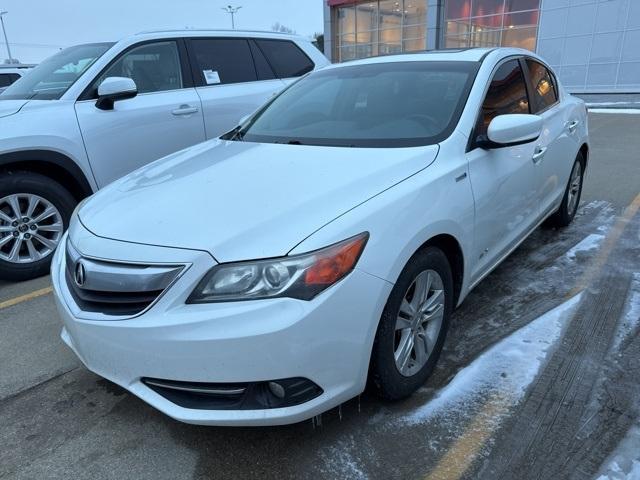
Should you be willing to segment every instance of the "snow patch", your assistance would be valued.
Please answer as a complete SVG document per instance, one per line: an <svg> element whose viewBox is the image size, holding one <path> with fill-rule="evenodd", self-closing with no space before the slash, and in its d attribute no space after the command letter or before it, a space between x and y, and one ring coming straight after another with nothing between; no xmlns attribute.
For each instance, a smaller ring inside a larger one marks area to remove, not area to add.
<svg viewBox="0 0 640 480"><path fill-rule="evenodd" d="M361 468L356 459L343 448L330 447L328 455L325 455L324 464L324 472L341 479L350 480L364 480L369 479L367 475Z"/></svg>
<svg viewBox="0 0 640 480"><path fill-rule="evenodd" d="M604 240L605 236L601 234L590 234L577 244L569 250L565 254L568 258L573 260L578 252L587 252L598 248L602 242Z"/></svg>
<svg viewBox="0 0 640 480"><path fill-rule="evenodd" d="M613 345L615 349L619 348L623 341L640 327L640 273L634 273L627 301L627 305L617 330Z"/></svg>
<svg viewBox="0 0 640 480"><path fill-rule="evenodd" d="M619 108L590 108L589 113L613 114L640 114L640 109L631 108L627 109Z"/></svg>
<svg viewBox="0 0 640 480"><path fill-rule="evenodd" d="M402 419L406 423L412 424L421 423L434 417L456 416L469 411L471 406L480 406L489 397L496 397L508 407L516 405L524 395L528 386L533 382L542 366L550 347L560 336L564 326L571 317L582 296L578 295L543 315L499 342L481 355L469 365L460 371L447 386L440 390L435 398Z"/></svg>
<svg viewBox="0 0 640 480"><path fill-rule="evenodd" d="M640 426L632 427L616 449L611 455L600 470L597 480L640 480Z"/></svg>

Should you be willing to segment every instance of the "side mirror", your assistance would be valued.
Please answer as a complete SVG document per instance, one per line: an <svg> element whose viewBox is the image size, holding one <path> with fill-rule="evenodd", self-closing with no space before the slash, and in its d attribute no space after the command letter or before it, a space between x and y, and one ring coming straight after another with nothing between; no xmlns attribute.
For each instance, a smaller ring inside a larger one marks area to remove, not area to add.
<svg viewBox="0 0 640 480"><path fill-rule="evenodd" d="M137 87L133 79L125 77L108 77L102 81L98 88L98 99L96 103L96 108L103 110L113 110L115 102L132 98L136 96L138 92Z"/></svg>
<svg viewBox="0 0 640 480"><path fill-rule="evenodd" d="M513 146L529 143L539 138L542 131L543 122L541 117L536 115L524 114L506 114L495 117L490 123L488 128L487 137L478 142L480 147L489 149Z"/></svg>

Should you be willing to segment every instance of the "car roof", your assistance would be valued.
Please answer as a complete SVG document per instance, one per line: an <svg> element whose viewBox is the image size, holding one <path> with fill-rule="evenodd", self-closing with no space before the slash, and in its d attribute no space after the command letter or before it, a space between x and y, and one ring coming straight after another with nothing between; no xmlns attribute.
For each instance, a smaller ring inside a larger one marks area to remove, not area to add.
<svg viewBox="0 0 640 480"><path fill-rule="evenodd" d="M270 31L250 30L203 29L198 29L184 28L182 29L173 29L145 31L135 34L135 37L148 37L153 38L160 37L196 37L205 36L209 37L213 36L220 37L243 37L262 38L283 39L294 40L311 41L307 38L296 34L290 34Z"/></svg>
<svg viewBox="0 0 640 480"><path fill-rule="evenodd" d="M498 59L513 55L524 55L535 56L533 52L517 48L503 47L497 47L493 48L474 48L433 50L414 52L410 52L372 57L335 64L327 68L338 68L342 66L360 65L401 62L422 61L452 61L481 62L490 55L494 58Z"/></svg>
<svg viewBox="0 0 640 480"><path fill-rule="evenodd" d="M0 70L8 70L6 69L15 70L22 70L29 69L35 67L35 65L29 64L0 64Z"/></svg>

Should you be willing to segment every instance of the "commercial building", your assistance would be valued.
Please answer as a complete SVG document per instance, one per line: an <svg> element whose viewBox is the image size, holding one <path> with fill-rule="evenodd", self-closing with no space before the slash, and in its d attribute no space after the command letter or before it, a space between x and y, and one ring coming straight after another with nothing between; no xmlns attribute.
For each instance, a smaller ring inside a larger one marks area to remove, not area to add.
<svg viewBox="0 0 640 480"><path fill-rule="evenodd" d="M640 0L331 0L322 0L325 8L325 52L334 63L378 55L434 49L498 46L516 46L534 51L543 56L559 75L568 89L574 92L640 92Z"/></svg>

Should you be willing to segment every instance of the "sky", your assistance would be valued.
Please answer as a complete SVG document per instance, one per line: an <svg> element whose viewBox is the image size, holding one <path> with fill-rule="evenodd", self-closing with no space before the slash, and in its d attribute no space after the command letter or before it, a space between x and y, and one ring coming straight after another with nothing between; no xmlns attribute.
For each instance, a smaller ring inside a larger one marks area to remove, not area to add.
<svg viewBox="0 0 640 480"><path fill-rule="evenodd" d="M25 63L37 63L64 47L80 43L103 41L115 41L130 34L148 30L172 28L231 28L230 16L223 11L222 7L229 4L230 0L6 0L0 0L0 11L5 10L9 12L4 19L13 57ZM236 29L271 30L272 25L278 22L302 35L309 36L323 29L323 0L233 0L232 6L243 6L236 15ZM7 57L4 38L0 36L0 63Z"/></svg>

